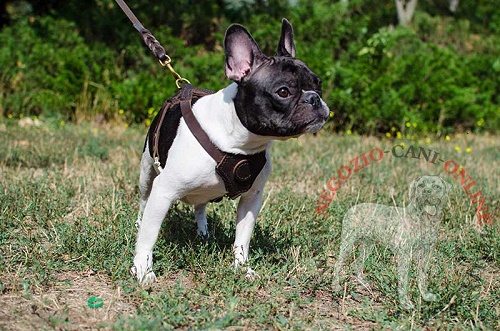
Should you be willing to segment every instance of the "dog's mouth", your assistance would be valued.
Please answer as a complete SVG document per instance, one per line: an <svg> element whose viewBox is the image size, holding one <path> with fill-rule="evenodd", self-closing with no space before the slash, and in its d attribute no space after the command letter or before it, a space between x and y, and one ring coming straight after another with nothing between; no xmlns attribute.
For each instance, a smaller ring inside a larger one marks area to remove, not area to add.
<svg viewBox="0 0 500 331"><path fill-rule="evenodd" d="M434 197L434 198L425 199L425 200L422 205L424 210L428 215L433 216L437 215L438 212L442 203L442 201L438 198Z"/></svg>
<svg viewBox="0 0 500 331"><path fill-rule="evenodd" d="M320 130L326 122L328 118L328 116L317 116L306 122L305 126L304 124L304 129L303 133L314 133Z"/></svg>
<svg viewBox="0 0 500 331"><path fill-rule="evenodd" d="M424 208L423 208L426 213L431 216L435 216L437 214L438 208L434 205L425 205Z"/></svg>

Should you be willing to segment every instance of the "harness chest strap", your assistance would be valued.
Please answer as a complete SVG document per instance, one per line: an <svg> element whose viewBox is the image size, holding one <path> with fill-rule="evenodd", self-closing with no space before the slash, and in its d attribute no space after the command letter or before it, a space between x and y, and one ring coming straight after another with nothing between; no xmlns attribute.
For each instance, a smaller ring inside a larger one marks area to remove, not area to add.
<svg viewBox="0 0 500 331"><path fill-rule="evenodd" d="M161 171L158 154L159 130L167 109L163 109L165 107L171 107L179 102L182 115L186 124L197 140L204 149L216 162L216 173L223 179L228 198L235 199L242 193L248 191L263 168L267 161L264 151L251 155L244 155L228 153L221 151L218 147L214 145L193 114L191 105L193 94L209 94L203 90L193 89L190 84L186 84L181 87L181 92L172 99L167 100L162 109L161 119L155 132L153 151L156 167Z"/></svg>

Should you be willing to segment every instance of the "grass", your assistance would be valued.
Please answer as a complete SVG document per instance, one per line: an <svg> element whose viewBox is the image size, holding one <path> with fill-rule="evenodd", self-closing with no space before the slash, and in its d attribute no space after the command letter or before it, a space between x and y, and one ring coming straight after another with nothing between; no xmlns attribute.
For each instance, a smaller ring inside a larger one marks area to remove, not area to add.
<svg viewBox="0 0 500 331"><path fill-rule="evenodd" d="M244 271L232 270L231 244L234 239L236 202L225 200L208 208L209 226L215 238L206 242L197 239L191 206L175 204L165 221L155 251L158 282L150 288L142 289L129 274L136 232L133 225L138 207L138 169L145 128L98 127L87 124L58 126L50 124L20 128L14 120L0 123L2 141L0 148L0 303L0 329L12 330L37 329L92 329L137 330L164 329L243 330L419 329L488 330L500 328L500 230L498 221L500 198L499 137L464 134L446 139L421 142L323 134L277 143L273 147L274 171L266 189L264 205L251 241L251 264L261 277L252 282L246 280ZM446 209L429 277L430 289L439 295L439 302L421 302L414 282L409 290L417 309L409 312L398 308L394 255L382 246L367 260L366 271L372 290L368 291L352 279L348 279L343 294L331 293L332 268L339 245L342 217L347 209L358 202L404 203L411 180L423 174L439 174L453 186ZM328 179L353 158L378 147L385 151L404 141L406 146L424 146L463 166L480 188L495 223L479 227L473 218L475 207L454 177L444 172L442 166L416 159L384 156L383 160L369 165L347 180L323 216L315 212L318 198ZM104 307L94 309L87 307L87 299L94 295L103 298Z"/></svg>

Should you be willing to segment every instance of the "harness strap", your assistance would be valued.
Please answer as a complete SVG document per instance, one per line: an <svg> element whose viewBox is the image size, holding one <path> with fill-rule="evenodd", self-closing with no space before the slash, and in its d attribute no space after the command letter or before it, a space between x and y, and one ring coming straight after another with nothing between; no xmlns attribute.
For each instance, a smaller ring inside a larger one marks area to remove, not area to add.
<svg viewBox="0 0 500 331"><path fill-rule="evenodd" d="M161 166L159 152L159 146L160 132L161 126L163 122L167 112L172 106L172 99L167 99L162 106L161 111L160 118L154 131L154 135L153 137L154 141L153 146L153 154L154 164L156 168L156 172L159 174L163 169Z"/></svg>
<svg viewBox="0 0 500 331"><path fill-rule="evenodd" d="M197 140L205 150L216 162L216 173L222 178L229 198L234 199L250 189L259 174L263 168L267 161L264 151L251 155L242 155L223 152L212 142L195 117L192 111L191 102L193 89L190 84L183 85L179 96L181 112L186 124Z"/></svg>
<svg viewBox="0 0 500 331"><path fill-rule="evenodd" d="M224 157L224 153L217 148L212 142L195 117L192 111L191 105L192 93L192 86L189 84L184 84L181 90L180 99L180 106L182 114L187 126L201 145L210 156L215 160L217 164L221 162Z"/></svg>

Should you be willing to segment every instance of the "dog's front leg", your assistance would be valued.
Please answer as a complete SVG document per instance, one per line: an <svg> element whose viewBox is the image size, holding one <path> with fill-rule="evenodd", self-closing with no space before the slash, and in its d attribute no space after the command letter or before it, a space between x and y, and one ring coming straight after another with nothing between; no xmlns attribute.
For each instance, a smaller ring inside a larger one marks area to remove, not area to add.
<svg viewBox="0 0 500 331"><path fill-rule="evenodd" d="M233 247L235 260L234 261L235 268L248 262L249 252L249 246L251 237L255 224L258 215L262 204L262 198L263 192L262 188L257 190L252 190L241 196L238 206L237 215L237 220L235 241ZM247 278L254 278L255 274L250 268L247 274Z"/></svg>
<svg viewBox="0 0 500 331"><path fill-rule="evenodd" d="M409 310L413 310L414 306L409 297L408 293L409 279L410 265L412 257L412 251L399 248L397 259L398 271L398 292L399 296L400 304L404 309Z"/></svg>
<svg viewBox="0 0 500 331"><path fill-rule="evenodd" d="M153 264L153 248L157 240L161 225L174 198L169 194L169 190L164 185L167 181L160 176L156 178L153 184L151 194L145 206L142 221L139 228L135 250L134 265L130 272L135 275L141 284L148 284L155 281L155 275L152 270Z"/></svg>
<svg viewBox="0 0 500 331"><path fill-rule="evenodd" d="M432 302L437 300L437 296L434 294L428 291L427 274L431 257L430 251L422 250L417 256L418 260L417 269L417 280L420 293L424 301Z"/></svg>

